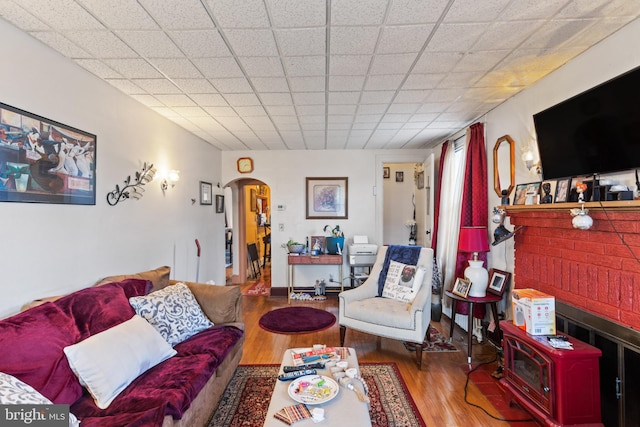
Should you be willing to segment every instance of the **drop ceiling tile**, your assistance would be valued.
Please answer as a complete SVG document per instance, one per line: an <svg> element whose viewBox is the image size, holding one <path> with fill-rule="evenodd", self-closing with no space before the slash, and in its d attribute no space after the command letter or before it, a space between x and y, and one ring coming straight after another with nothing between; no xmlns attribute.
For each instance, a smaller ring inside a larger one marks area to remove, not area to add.
<svg viewBox="0 0 640 427"><path fill-rule="evenodd" d="M576 20L556 21L551 21L538 28L540 29L535 33L520 46L520 48L529 49L556 49L564 47L573 37L591 25L594 21L587 19L574 19Z"/></svg>
<svg viewBox="0 0 640 427"><path fill-rule="evenodd" d="M397 113L407 113L412 114L416 112L421 105L420 103L394 103L389 106L388 113L394 114Z"/></svg>
<svg viewBox="0 0 640 427"><path fill-rule="evenodd" d="M98 16L101 21L109 28L117 30L152 30L160 28L139 3L134 1L121 1L115 8L113 3L102 0L79 0L80 3L87 7L94 16Z"/></svg>
<svg viewBox="0 0 640 427"><path fill-rule="evenodd" d="M393 138L391 142L393 143L397 143L402 144L408 141L413 138L418 134L418 130L416 129L402 129L398 131L398 132Z"/></svg>
<svg viewBox="0 0 640 427"><path fill-rule="evenodd" d="M248 117L250 118L245 118L245 120L251 129L255 131L256 132L275 130L275 128L273 124L269 121L263 121L255 122L253 117Z"/></svg>
<svg viewBox="0 0 640 427"><path fill-rule="evenodd" d="M130 80L124 79L106 79L106 82L110 84L126 94L142 94L145 92L141 88L132 83Z"/></svg>
<svg viewBox="0 0 640 427"><path fill-rule="evenodd" d="M222 96L218 94L191 94L190 97L199 105L205 107L209 107L227 106L228 104Z"/></svg>
<svg viewBox="0 0 640 427"><path fill-rule="evenodd" d="M403 131L404 130L409 130L413 129L420 130L425 128L429 123L430 122L422 122L414 121L416 122L410 121L406 123L402 126Z"/></svg>
<svg viewBox="0 0 640 427"><path fill-rule="evenodd" d="M513 2L506 7L502 12L499 19L504 20L525 20L546 19L551 16L555 15L556 12L563 7L567 3L551 0L520 0L517 2Z"/></svg>
<svg viewBox="0 0 640 427"><path fill-rule="evenodd" d="M287 76L325 76L325 56L305 56L303 57L287 57L283 59Z"/></svg>
<svg viewBox="0 0 640 427"><path fill-rule="evenodd" d="M310 105L325 104L325 94L316 92L297 92L292 94L292 96L295 104L300 105Z"/></svg>
<svg viewBox="0 0 640 427"><path fill-rule="evenodd" d="M108 78L121 78L124 77L101 61L92 59L77 59L74 61L90 72L103 79Z"/></svg>
<svg viewBox="0 0 640 427"><path fill-rule="evenodd" d="M358 114L381 114L385 113L389 106L388 102L387 104L360 104L358 108Z"/></svg>
<svg viewBox="0 0 640 427"><path fill-rule="evenodd" d="M405 78L405 74L396 74L394 75L371 75L367 78L364 89L368 91L395 90L399 88Z"/></svg>
<svg viewBox="0 0 640 427"><path fill-rule="evenodd" d="M294 108L293 105L265 105L265 108L270 116L275 120L275 116L289 116L297 114Z"/></svg>
<svg viewBox="0 0 640 427"><path fill-rule="evenodd" d="M87 52L74 43L59 33L46 31L42 32L39 31L31 33L31 35L60 53L65 56L72 58L89 58L92 56Z"/></svg>
<svg viewBox="0 0 640 427"><path fill-rule="evenodd" d="M435 25L416 25L414 26L394 26L384 27L382 33L380 42L377 49L377 53L382 54L393 54L419 52L422 49Z"/></svg>
<svg viewBox="0 0 640 427"><path fill-rule="evenodd" d="M138 78L159 78L163 77L159 72L143 59L104 59L105 64L112 68L125 77L133 79Z"/></svg>
<svg viewBox="0 0 640 427"><path fill-rule="evenodd" d="M289 106L293 104L293 102L291 94L287 92L288 93L261 93L260 96L263 105L276 106Z"/></svg>
<svg viewBox="0 0 640 427"><path fill-rule="evenodd" d="M20 0L19 4L23 8L27 10L49 26L58 30L105 30L104 26L88 12L76 2L72 0L51 0L43 2L42 0Z"/></svg>
<svg viewBox="0 0 640 427"><path fill-rule="evenodd" d="M273 115L273 114L270 116L274 122L278 125L289 124L298 124L298 117L295 115Z"/></svg>
<svg viewBox="0 0 640 427"><path fill-rule="evenodd" d="M243 117L247 118L260 117L265 117L266 119L267 114L262 106L238 106L234 108L238 114Z"/></svg>
<svg viewBox="0 0 640 427"><path fill-rule="evenodd" d="M298 0L268 0L267 3L273 26L278 27L300 27L323 26L326 22L326 4L325 0L306 0L302 2Z"/></svg>
<svg viewBox="0 0 640 427"><path fill-rule="evenodd" d="M373 130L375 128L382 118L382 114L359 114L355 116L353 128L356 129L369 129Z"/></svg>
<svg viewBox="0 0 640 427"><path fill-rule="evenodd" d="M175 31L169 32L170 36L181 50L188 56L192 58L213 57L219 57L230 56L231 54L227 46L217 30L195 30Z"/></svg>
<svg viewBox="0 0 640 427"><path fill-rule="evenodd" d="M331 115L353 115L356 113L357 105L353 104L355 105L329 105L328 108L328 114Z"/></svg>
<svg viewBox="0 0 640 427"><path fill-rule="evenodd" d="M382 24L387 8L388 0L371 0L363 1L341 0L332 0L331 5L331 21L332 25L378 25Z"/></svg>
<svg viewBox="0 0 640 427"><path fill-rule="evenodd" d="M350 130L351 128L351 122L333 122L330 116L329 118L327 128L329 130Z"/></svg>
<svg viewBox="0 0 640 427"><path fill-rule="evenodd" d="M152 109L158 113L159 114L165 117L170 119L175 118L179 118L181 117L170 108L166 107L153 107Z"/></svg>
<svg viewBox="0 0 640 427"><path fill-rule="evenodd" d="M412 114L396 114L388 113L383 116L381 123L405 123L411 118Z"/></svg>
<svg viewBox="0 0 640 427"><path fill-rule="evenodd" d="M241 118L237 117L217 117L216 120L222 124L226 129L232 132L239 131L250 131L249 127L246 124Z"/></svg>
<svg viewBox="0 0 640 427"><path fill-rule="evenodd" d="M410 118L409 122L412 122L425 123L425 125L434 120L439 116L439 113L418 113L414 115Z"/></svg>
<svg viewBox="0 0 640 427"><path fill-rule="evenodd" d="M374 131L371 129L353 129L350 134L351 139L352 138L358 138L363 139L361 138L368 139Z"/></svg>
<svg viewBox="0 0 640 427"><path fill-rule="evenodd" d="M286 78L282 77L252 77L251 81L257 92L289 92L289 86Z"/></svg>
<svg viewBox="0 0 640 427"><path fill-rule="evenodd" d="M373 61L370 71L370 73L374 75L385 74L405 74L408 72L416 58L416 54L412 53L411 54L383 55L375 55Z"/></svg>
<svg viewBox="0 0 640 427"><path fill-rule="evenodd" d="M251 77L283 77L284 73L282 65L279 57L240 57L239 59L247 75Z"/></svg>
<svg viewBox="0 0 640 427"><path fill-rule="evenodd" d="M202 73L206 78L220 78L241 77L243 74L235 59L231 57L220 57L218 58L195 58L193 61L195 65Z"/></svg>
<svg viewBox="0 0 640 427"><path fill-rule="evenodd" d="M269 21L263 0L207 0L207 4L214 14L220 26L227 28L264 28L269 26Z"/></svg>
<svg viewBox="0 0 640 427"><path fill-rule="evenodd" d="M331 55L329 67L330 69L330 75L366 75L373 57L372 55Z"/></svg>
<svg viewBox="0 0 640 427"><path fill-rule="evenodd" d="M412 72L417 73L446 73L453 69L456 64L461 60L464 54L459 52L433 52L425 51L418 60Z"/></svg>
<svg viewBox="0 0 640 427"><path fill-rule="evenodd" d="M290 87L293 92L325 92L325 78L321 76L317 76L315 77L293 77L289 78Z"/></svg>
<svg viewBox="0 0 640 427"><path fill-rule="evenodd" d="M182 90L176 86L173 82L167 79L163 78L156 79L132 79L132 82L141 88L145 91L152 94L181 94Z"/></svg>
<svg viewBox="0 0 640 427"><path fill-rule="evenodd" d="M480 50L484 51L495 50L510 50L516 48L526 39L540 27L543 25L544 21L540 20L538 21L522 21L496 22L492 24L489 30L480 37L474 46L474 50Z"/></svg>
<svg viewBox="0 0 640 427"><path fill-rule="evenodd" d="M442 89L436 89L432 90L426 99L426 101L431 102L436 102L449 103L454 102L457 98L461 97L465 90L461 88L444 88Z"/></svg>
<svg viewBox="0 0 640 427"><path fill-rule="evenodd" d="M330 76L329 81L329 87L330 91L335 92L353 92L362 90L364 85L366 76L362 75L363 76Z"/></svg>
<svg viewBox="0 0 640 427"><path fill-rule="evenodd" d="M439 18L450 0L392 0L386 23L390 25L404 24L435 23Z"/></svg>
<svg viewBox="0 0 640 427"><path fill-rule="evenodd" d="M600 13L605 13L607 3L611 2L603 0L577 1L573 0L568 2L558 13L558 17L571 19L576 18L586 18L599 16Z"/></svg>
<svg viewBox="0 0 640 427"><path fill-rule="evenodd" d="M366 90L362 92L362 97L359 101L363 104L374 104L389 103L394 98L395 92L388 90L376 90L378 91L370 90Z"/></svg>
<svg viewBox="0 0 640 427"><path fill-rule="evenodd" d="M321 115L325 114L325 106L326 105L323 104L319 105L300 105L296 106L296 110L299 116L312 115Z"/></svg>
<svg viewBox="0 0 640 427"><path fill-rule="evenodd" d="M489 28L489 23L469 23L467 24L441 24L438 28L427 46L427 50L431 52L465 52L471 48L481 34Z"/></svg>
<svg viewBox="0 0 640 427"><path fill-rule="evenodd" d="M11 1L2 1L0 4L0 15L5 20L13 24L24 31L48 31L52 29L51 27L23 8L19 5Z"/></svg>
<svg viewBox="0 0 640 427"><path fill-rule="evenodd" d="M492 50L490 51L470 51L460 59L455 68L455 71L460 72L483 71L487 71L493 68L511 52L507 50Z"/></svg>
<svg viewBox="0 0 640 427"><path fill-rule="evenodd" d="M119 31L115 33L119 37L141 56L152 58L180 58L185 56L182 53L164 31Z"/></svg>
<svg viewBox="0 0 640 427"><path fill-rule="evenodd" d="M435 113L439 114L447 109L447 108L451 104L449 103L437 102L426 102L418 109L417 114L431 113Z"/></svg>
<svg viewBox="0 0 640 427"><path fill-rule="evenodd" d="M357 104L359 100L360 96L360 92L354 92L329 92L329 104Z"/></svg>
<svg viewBox="0 0 640 427"><path fill-rule="evenodd" d="M112 33L107 31L68 31L63 33L66 37L85 50L90 53L96 58L136 58L138 55L130 48Z"/></svg>
<svg viewBox="0 0 640 427"><path fill-rule="evenodd" d="M239 117L237 113L234 108L223 106L204 106L205 111L214 117L218 118L223 117Z"/></svg>
<svg viewBox="0 0 640 427"><path fill-rule="evenodd" d="M354 118L354 114L329 114L327 119L327 123L332 124L349 124L353 123Z"/></svg>
<svg viewBox="0 0 640 427"><path fill-rule="evenodd" d="M183 107L194 106L196 105L191 99L184 95L172 94L160 94L155 96L163 103L169 107Z"/></svg>
<svg viewBox="0 0 640 427"><path fill-rule="evenodd" d="M409 75L401 88L405 90L410 90L431 89L435 87L443 78L447 74L441 73L433 74L415 73Z"/></svg>
<svg viewBox="0 0 640 427"><path fill-rule="evenodd" d="M275 32L280 50L280 54L283 56L321 55L326 54L326 32L325 28L305 28L303 29L298 29L276 30Z"/></svg>
<svg viewBox="0 0 640 427"><path fill-rule="evenodd" d="M272 31L268 29L263 30L259 29L250 30L246 29L229 29L224 31L225 35L229 41L232 51L238 56L277 56L279 55Z"/></svg>
<svg viewBox="0 0 640 427"><path fill-rule="evenodd" d="M195 94L201 94L218 93L213 86L208 80L200 78L173 78L173 82L184 91L188 93Z"/></svg>
<svg viewBox="0 0 640 427"><path fill-rule="evenodd" d="M481 7L478 7L478 4L476 0L456 0L448 11L444 22L489 22L495 20L501 12L508 5L511 0L483 0Z"/></svg>
<svg viewBox="0 0 640 427"><path fill-rule="evenodd" d="M208 115L203 109L197 106L190 107L173 107L174 111L183 117L187 118L202 117L207 117Z"/></svg>
<svg viewBox="0 0 640 427"><path fill-rule="evenodd" d="M225 94L225 98L231 106L251 106L260 105L260 101L256 95L252 93L239 93L237 94Z"/></svg>
<svg viewBox="0 0 640 427"><path fill-rule="evenodd" d="M170 78L195 79L202 78L203 76L197 68L186 58L174 58L170 59L160 58L152 58L148 60L153 64L163 73Z"/></svg>
<svg viewBox="0 0 640 427"><path fill-rule="evenodd" d="M345 54L350 55L373 54L376 46L379 31L378 27L332 27L330 38L330 53L333 55Z"/></svg>
<svg viewBox="0 0 640 427"><path fill-rule="evenodd" d="M158 99L151 95L139 94L132 94L131 97L144 105L148 107L162 107L164 106Z"/></svg>
<svg viewBox="0 0 640 427"><path fill-rule="evenodd" d="M164 29L204 29L213 28L214 25L202 4L199 0L184 0L176 1L154 0L139 0L139 2L153 17Z"/></svg>
<svg viewBox="0 0 640 427"><path fill-rule="evenodd" d="M278 129L282 132L283 131L299 131L300 127L298 123L296 117L296 122L294 123L277 123L276 125Z"/></svg>
<svg viewBox="0 0 640 427"><path fill-rule="evenodd" d="M451 88L470 87L480 79L485 74L482 72L472 72L458 73L454 72L446 75L446 77L438 84L438 88Z"/></svg>
<svg viewBox="0 0 640 427"><path fill-rule="evenodd" d="M396 103L420 103L428 96L431 91L429 90L400 90L397 95L394 101Z"/></svg>
<svg viewBox="0 0 640 427"><path fill-rule="evenodd" d="M321 124L323 129L325 123L325 119L324 115L309 115L307 116L300 116L300 123L303 130L306 129L310 129L316 126L308 126L310 125L314 125Z"/></svg>

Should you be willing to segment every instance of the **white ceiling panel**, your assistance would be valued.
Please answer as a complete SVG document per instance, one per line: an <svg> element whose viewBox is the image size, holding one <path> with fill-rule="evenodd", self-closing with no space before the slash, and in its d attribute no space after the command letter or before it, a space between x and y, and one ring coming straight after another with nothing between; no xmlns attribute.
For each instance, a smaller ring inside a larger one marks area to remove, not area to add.
<svg viewBox="0 0 640 427"><path fill-rule="evenodd" d="M223 150L315 149L376 149L432 147L611 34L640 16L640 2L625 0L413 0L203 0L0 0L0 17L4 19L134 99Z"/></svg>

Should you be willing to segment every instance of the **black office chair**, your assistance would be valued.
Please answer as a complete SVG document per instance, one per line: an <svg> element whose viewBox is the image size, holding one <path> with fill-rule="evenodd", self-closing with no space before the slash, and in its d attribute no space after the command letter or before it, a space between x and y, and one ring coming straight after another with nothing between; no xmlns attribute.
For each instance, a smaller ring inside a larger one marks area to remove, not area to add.
<svg viewBox="0 0 640 427"><path fill-rule="evenodd" d="M259 256L257 247L256 243L248 243L247 246L249 262L253 273L253 278L256 279L260 276L261 272L260 267Z"/></svg>

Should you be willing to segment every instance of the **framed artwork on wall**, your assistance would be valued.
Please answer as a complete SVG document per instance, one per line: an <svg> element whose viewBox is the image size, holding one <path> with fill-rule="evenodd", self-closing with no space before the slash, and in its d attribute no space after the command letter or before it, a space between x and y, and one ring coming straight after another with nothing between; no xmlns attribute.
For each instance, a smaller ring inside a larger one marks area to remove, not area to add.
<svg viewBox="0 0 640 427"><path fill-rule="evenodd" d="M348 177L338 177L334 178L326 177L306 177L306 219L348 219Z"/></svg>
<svg viewBox="0 0 640 427"><path fill-rule="evenodd" d="M207 182L200 181L200 204L203 205L212 205L212 184Z"/></svg>
<svg viewBox="0 0 640 427"><path fill-rule="evenodd" d="M383 167L383 178L385 179L389 179L390 177L390 167Z"/></svg>
<svg viewBox="0 0 640 427"><path fill-rule="evenodd" d="M257 193L256 189L250 189L250 211L255 212L259 211L258 210L258 204Z"/></svg>
<svg viewBox="0 0 640 427"><path fill-rule="evenodd" d="M404 180L404 172L402 171L396 171L395 176L395 181L398 182L403 182Z"/></svg>
<svg viewBox="0 0 640 427"><path fill-rule="evenodd" d="M0 103L0 201L16 202L95 205L96 187L96 135L69 126L5 104Z"/></svg>
<svg viewBox="0 0 640 427"><path fill-rule="evenodd" d="M216 209L216 213L223 213L224 211L224 196L222 195L216 195L215 197L216 203L215 207Z"/></svg>

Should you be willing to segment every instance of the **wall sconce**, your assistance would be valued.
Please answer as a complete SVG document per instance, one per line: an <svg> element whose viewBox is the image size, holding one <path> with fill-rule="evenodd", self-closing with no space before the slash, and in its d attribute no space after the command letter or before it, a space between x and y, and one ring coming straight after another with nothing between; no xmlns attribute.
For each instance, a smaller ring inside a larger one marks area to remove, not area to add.
<svg viewBox="0 0 640 427"><path fill-rule="evenodd" d="M164 195L164 193L169 187L173 188L180 178L179 173L180 175L180 171L176 170L170 170L167 175L167 177L162 180L161 184L161 188Z"/></svg>
<svg viewBox="0 0 640 427"><path fill-rule="evenodd" d="M128 176L124 181L124 187L120 188L120 186L116 185L115 189L107 194L107 201L109 205L114 206L119 202L132 197L139 200L143 195L144 190L143 186L152 181L156 173L156 169L151 163L147 165L145 161L141 170L135 172L135 180L131 183L131 176Z"/></svg>
<svg viewBox="0 0 640 427"><path fill-rule="evenodd" d="M521 158L525 164L526 168L528 169L530 173L541 174L541 166L540 161L534 162L535 157L533 150L528 146L523 153Z"/></svg>

